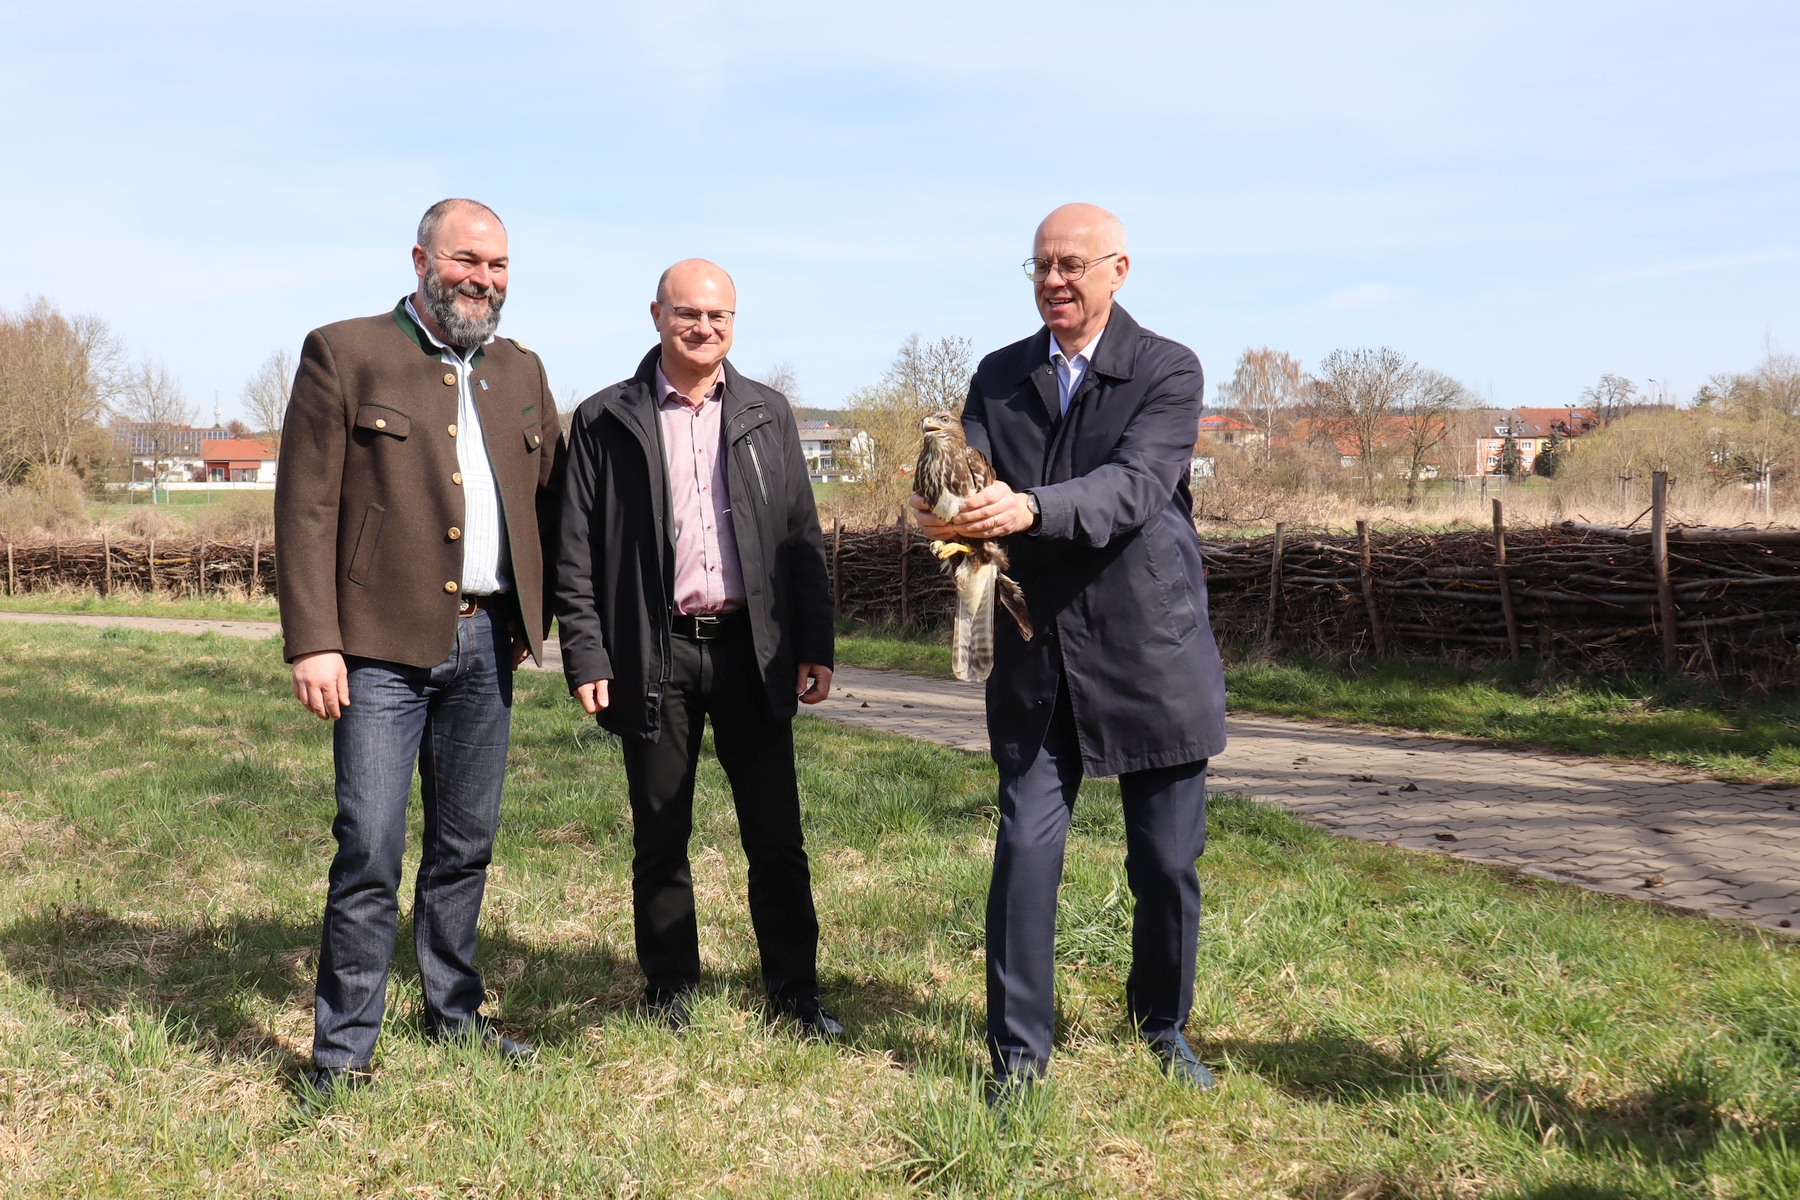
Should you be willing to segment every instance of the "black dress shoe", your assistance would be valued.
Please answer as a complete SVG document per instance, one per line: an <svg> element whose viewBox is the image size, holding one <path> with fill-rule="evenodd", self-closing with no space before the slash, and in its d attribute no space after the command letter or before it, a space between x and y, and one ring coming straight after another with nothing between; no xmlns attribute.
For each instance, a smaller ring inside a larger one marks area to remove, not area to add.
<svg viewBox="0 0 1800 1200"><path fill-rule="evenodd" d="M302 1107L314 1111L327 1107L341 1095L368 1087L373 1079L369 1067L347 1067L314 1067L304 1080L299 1099Z"/></svg>
<svg viewBox="0 0 1800 1200"><path fill-rule="evenodd" d="M511 1039L503 1036L488 1018L479 1016L463 1026L446 1031L436 1035L438 1041L448 1042L478 1037L480 1045L508 1061L525 1061L535 1058L538 1052L534 1044L524 1041Z"/></svg>
<svg viewBox="0 0 1800 1200"><path fill-rule="evenodd" d="M1160 1061L1165 1074L1173 1079L1190 1084L1197 1090L1208 1090L1215 1086L1216 1080L1210 1071L1195 1055L1182 1034L1175 1032L1151 1042L1150 1048Z"/></svg>
<svg viewBox="0 0 1800 1200"><path fill-rule="evenodd" d="M688 993L682 992L661 997L650 1001L649 1006L651 1013L675 1034L684 1033L691 1023L691 1016L688 1005Z"/></svg>
<svg viewBox="0 0 1800 1200"><path fill-rule="evenodd" d="M802 1036L830 1043L840 1042L845 1034L845 1026L815 999L786 1009L788 1014L795 1022Z"/></svg>

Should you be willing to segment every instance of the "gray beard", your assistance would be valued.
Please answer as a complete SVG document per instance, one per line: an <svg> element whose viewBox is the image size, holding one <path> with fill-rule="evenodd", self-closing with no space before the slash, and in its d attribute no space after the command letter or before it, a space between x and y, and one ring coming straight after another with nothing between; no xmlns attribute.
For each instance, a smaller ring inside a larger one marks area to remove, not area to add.
<svg viewBox="0 0 1800 1200"><path fill-rule="evenodd" d="M445 287L434 262L429 266L423 282L423 289L427 311L438 326L441 336L447 344L465 349L485 343L496 331L505 297L504 292L491 286L484 289L466 281L454 288ZM454 303L458 292L473 298L485 298L489 301L486 316L476 321L464 317Z"/></svg>

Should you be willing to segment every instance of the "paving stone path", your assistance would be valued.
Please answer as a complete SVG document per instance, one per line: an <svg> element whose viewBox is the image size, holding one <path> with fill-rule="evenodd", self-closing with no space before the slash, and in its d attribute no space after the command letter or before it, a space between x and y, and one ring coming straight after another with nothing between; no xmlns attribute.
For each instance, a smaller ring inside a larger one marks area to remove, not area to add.
<svg viewBox="0 0 1800 1200"><path fill-rule="evenodd" d="M1750 922L1776 933L1800 934L1800 792L1730 784L1648 765L1327 724L1246 715L1228 719L1229 748L1212 762L1211 787L1275 803L1340 834L1416 850L1433 851L1673 907ZM832 697L809 712L846 724L911 736L970 751L987 751L981 686L845 666L838 672ZM275 623L0 613L0 620L125 626L162 631L265 638L280 632ZM553 641L543 669L561 670Z"/></svg>

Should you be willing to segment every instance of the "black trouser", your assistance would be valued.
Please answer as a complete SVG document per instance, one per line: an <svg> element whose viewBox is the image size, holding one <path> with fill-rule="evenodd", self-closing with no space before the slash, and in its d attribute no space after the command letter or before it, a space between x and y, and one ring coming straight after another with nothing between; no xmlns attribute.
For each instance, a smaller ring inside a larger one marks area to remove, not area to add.
<svg viewBox="0 0 1800 1200"><path fill-rule="evenodd" d="M661 704L661 730L658 740L624 738L624 757L634 821L633 890L636 946L649 1000L657 1004L697 985L701 970L691 868L688 855L696 771L705 717L712 720L715 753L730 782L748 868L748 899L768 996L781 1009L808 1012L817 1005L817 923L800 818L791 720L770 718L748 628L740 625L740 633L701 643L680 635L671 637L671 672Z"/></svg>
<svg viewBox="0 0 1800 1200"><path fill-rule="evenodd" d="M987 912L988 1043L995 1073L1003 1078L1019 1074L1043 1076L1050 1060L1054 1030L1055 926L1066 839L1083 771L1075 723L1064 681L1042 748L1023 774L1000 773L999 825ZM1192 1007L1201 901L1196 863L1205 846L1205 759L1175 766L1122 773L1119 778L1126 839L1125 871L1135 902L1131 939L1133 959L1125 987L1129 1015L1142 1037L1153 1043L1180 1033Z"/></svg>

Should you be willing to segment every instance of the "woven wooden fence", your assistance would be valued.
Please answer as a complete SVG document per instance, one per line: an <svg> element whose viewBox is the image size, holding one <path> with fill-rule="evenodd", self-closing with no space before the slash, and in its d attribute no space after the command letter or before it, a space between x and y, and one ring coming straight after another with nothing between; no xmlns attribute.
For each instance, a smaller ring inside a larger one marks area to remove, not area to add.
<svg viewBox="0 0 1800 1200"><path fill-rule="evenodd" d="M7 596L71 586L105 594L123 588L185 597L209 594L273 594L275 590L273 543L167 539L119 540L103 539L5 543L5 588Z"/></svg>
<svg viewBox="0 0 1800 1200"><path fill-rule="evenodd" d="M1800 531L1667 528L1658 503L1645 530L1571 524L1507 530L1497 501L1493 528L1445 532L1288 530L1248 539L1203 539L1212 625L1222 644L1314 653L1552 662L1583 670L1632 671L1658 669L1765 687L1800 684ZM124 587L177 595L274 593L274 546L260 542L100 540L6 544L7 595L69 585L101 592ZM857 622L941 630L953 610L954 592L924 538L898 523L883 527L824 531L837 612Z"/></svg>

